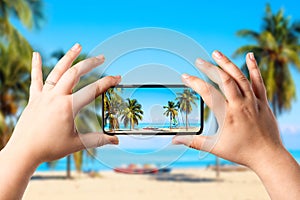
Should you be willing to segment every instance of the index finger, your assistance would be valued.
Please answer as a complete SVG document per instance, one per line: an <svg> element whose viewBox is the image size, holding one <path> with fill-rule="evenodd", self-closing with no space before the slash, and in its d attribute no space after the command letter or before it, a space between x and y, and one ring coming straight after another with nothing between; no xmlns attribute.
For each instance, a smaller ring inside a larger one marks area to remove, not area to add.
<svg viewBox="0 0 300 200"><path fill-rule="evenodd" d="M117 85L121 80L121 76L107 76L81 89L75 93L73 95L73 107L74 115L76 115L81 108L90 103L97 97L111 87Z"/></svg>
<svg viewBox="0 0 300 200"><path fill-rule="evenodd" d="M242 95L250 97L252 97L254 96L251 88L250 83L246 77L238 67L234 64L224 55L219 51L214 51L213 54L212 53L214 59L221 68L228 74L233 78L239 87L242 94Z"/></svg>

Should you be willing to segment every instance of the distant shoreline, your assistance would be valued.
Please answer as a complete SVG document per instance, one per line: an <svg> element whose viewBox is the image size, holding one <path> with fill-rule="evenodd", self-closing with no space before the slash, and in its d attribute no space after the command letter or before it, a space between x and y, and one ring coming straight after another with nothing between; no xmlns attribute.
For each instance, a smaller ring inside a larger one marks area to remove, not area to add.
<svg viewBox="0 0 300 200"><path fill-rule="evenodd" d="M200 129L200 127L189 127L187 131L186 128L187 127L183 127L169 128L149 127L146 127L142 128L137 128L132 130L128 129L119 129L111 131L107 131L106 129L106 132L111 133L122 133L126 132L130 133L130 132L134 133L135 132L144 133L148 132L155 133L174 132L198 132Z"/></svg>
<svg viewBox="0 0 300 200"><path fill-rule="evenodd" d="M177 152L176 147L174 150L170 149L166 152L159 153L155 155L159 160L153 160L153 158L146 156L145 160L140 160L141 154L137 153L137 157L134 156L134 151L138 152L147 153L151 154L153 149L141 149L129 150L129 153L125 154L122 154L122 161L118 156L121 150L116 150L115 148L111 149L107 149L99 149L102 154L111 159L113 163L107 164L97 160L93 160L85 156L84 156L82 169L85 171L89 170L100 171L112 171L113 167L117 167L123 164L132 164L130 163L139 164L153 164L170 167L173 169L180 169L201 168L205 168L209 166L215 165L215 161L216 157L212 154L208 154L203 158L199 160L199 152L195 150L189 149L183 154L181 155L179 159L173 162L168 164L170 156L174 156ZM46 163L42 163L37 169L37 172L53 172L51 171L66 172L66 158L61 158L63 159L58 160L54 168L49 168ZM292 150L290 149L288 150L297 161L300 164L300 150ZM220 159L221 165L227 165L232 163L226 160ZM71 171L75 171L75 167L74 162L72 157L71 162Z"/></svg>

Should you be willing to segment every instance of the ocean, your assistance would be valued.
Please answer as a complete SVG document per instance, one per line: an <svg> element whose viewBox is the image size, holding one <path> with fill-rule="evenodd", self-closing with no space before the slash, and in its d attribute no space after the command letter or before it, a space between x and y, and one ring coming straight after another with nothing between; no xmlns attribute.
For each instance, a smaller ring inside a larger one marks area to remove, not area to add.
<svg viewBox="0 0 300 200"><path fill-rule="evenodd" d="M111 170L116 167L123 166L127 165L132 163L141 165L148 164L154 164L160 167L181 168L204 168L208 166L215 165L216 159L214 155L196 150L183 147L169 146L163 149L158 150L156 149L121 149L117 147L109 146L105 146L107 147L98 148L96 154L93 158L84 154L82 169L84 171L88 171L92 170L97 171L102 171ZM66 157L59 160L51 167L45 163L41 164L36 171L66 171ZM288 150L299 163L300 161L300 150ZM222 159L220 159L221 165L228 164L230 165L235 163ZM75 167L73 158L72 156L71 163L71 170L75 170Z"/></svg>
<svg viewBox="0 0 300 200"><path fill-rule="evenodd" d="M134 129L139 129L147 127L164 128L168 128L170 127L170 123L171 122L167 121L164 123L148 123L144 122L140 123L139 124L134 126L136 128ZM175 126L172 122L172 126L173 128L178 127L185 127L185 124L183 123L178 122ZM195 123L194 121L193 123L189 123L189 127L198 127L200 126L200 122ZM123 123L120 123L120 127L119 128L124 130L128 129L127 130L130 128L129 124L126 128ZM109 124L106 124L105 126L105 130L108 130L109 128Z"/></svg>

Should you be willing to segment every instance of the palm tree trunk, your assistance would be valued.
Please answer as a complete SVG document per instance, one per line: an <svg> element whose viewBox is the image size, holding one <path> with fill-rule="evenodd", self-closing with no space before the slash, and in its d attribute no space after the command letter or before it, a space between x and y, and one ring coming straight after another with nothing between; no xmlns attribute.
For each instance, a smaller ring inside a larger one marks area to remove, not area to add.
<svg viewBox="0 0 300 200"><path fill-rule="evenodd" d="M188 130L188 115L186 111L186 130Z"/></svg>
<svg viewBox="0 0 300 200"><path fill-rule="evenodd" d="M83 159L83 150L73 153L73 158L76 170L78 173L81 173L82 169Z"/></svg>
<svg viewBox="0 0 300 200"><path fill-rule="evenodd" d="M134 126L133 121L134 120L130 119L130 130L133 130L134 127L132 126Z"/></svg>
<svg viewBox="0 0 300 200"><path fill-rule="evenodd" d="M171 123L172 121L172 115L170 115L170 129L172 129Z"/></svg>
<svg viewBox="0 0 300 200"><path fill-rule="evenodd" d="M66 174L66 178L70 179L71 177L71 155L68 155L67 158L67 167L66 171L67 169Z"/></svg>
<svg viewBox="0 0 300 200"><path fill-rule="evenodd" d="M180 110L182 121L183 125L184 123L184 119L182 110Z"/></svg>

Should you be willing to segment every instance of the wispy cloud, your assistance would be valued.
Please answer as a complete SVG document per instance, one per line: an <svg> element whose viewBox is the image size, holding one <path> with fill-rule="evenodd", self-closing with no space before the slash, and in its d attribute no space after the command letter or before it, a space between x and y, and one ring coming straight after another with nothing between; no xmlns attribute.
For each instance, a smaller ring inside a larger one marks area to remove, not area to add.
<svg viewBox="0 0 300 200"><path fill-rule="evenodd" d="M292 134L294 135L299 134L300 136L300 125L298 124L281 124L279 125L280 129L280 132L283 134Z"/></svg>

